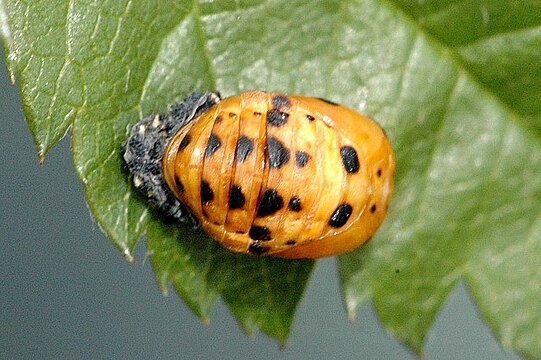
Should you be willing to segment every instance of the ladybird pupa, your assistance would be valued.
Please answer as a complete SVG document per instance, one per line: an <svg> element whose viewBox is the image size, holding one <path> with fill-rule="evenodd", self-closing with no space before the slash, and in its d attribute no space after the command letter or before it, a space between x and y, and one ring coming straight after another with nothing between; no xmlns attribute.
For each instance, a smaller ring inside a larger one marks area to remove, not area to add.
<svg viewBox="0 0 541 360"><path fill-rule="evenodd" d="M393 187L395 161L390 142L382 128L371 119L335 103L316 98L251 91L243 94L222 99L218 93L194 94L174 106L166 113L145 118L135 125L125 146L124 157L129 169L133 174L134 184L168 215L194 226L199 226L223 246L233 251L256 255L270 255L288 258L317 258L340 254L358 247L373 236L385 217Z"/></svg>

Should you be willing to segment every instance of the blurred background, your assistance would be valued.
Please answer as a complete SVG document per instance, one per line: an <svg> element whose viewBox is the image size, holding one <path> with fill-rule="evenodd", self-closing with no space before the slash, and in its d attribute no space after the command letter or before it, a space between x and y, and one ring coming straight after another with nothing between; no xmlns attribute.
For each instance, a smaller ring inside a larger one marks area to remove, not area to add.
<svg viewBox="0 0 541 360"><path fill-rule="evenodd" d="M22 113L18 85L11 86L3 60L0 64L0 307L0 359L52 358L91 359L119 358L142 359L154 358L165 359L307 359L322 358L345 359L416 359L415 355L411 353L383 329L371 304L364 306L353 323L348 321L341 302L334 258L318 261L297 313L287 346L282 350L276 341L260 333L254 338L246 337L222 301L217 304L208 327L203 325L171 290L169 297L162 296L155 282L151 266L145 255L144 241L140 242L135 252L136 264L129 264L102 233L92 219L85 203L82 187L72 168L69 134L48 155L43 166L39 165L35 147ZM444 305L429 334L425 348L425 359L520 359L517 355L503 350L479 316L464 285L460 284Z"/></svg>

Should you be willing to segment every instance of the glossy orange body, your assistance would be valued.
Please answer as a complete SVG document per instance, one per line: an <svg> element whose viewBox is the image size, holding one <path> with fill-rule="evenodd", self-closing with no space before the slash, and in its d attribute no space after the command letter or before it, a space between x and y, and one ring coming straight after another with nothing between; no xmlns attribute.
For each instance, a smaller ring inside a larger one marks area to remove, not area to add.
<svg viewBox="0 0 541 360"><path fill-rule="evenodd" d="M395 163L390 143L381 127L372 120L344 107L320 99L252 91L224 99L183 127L167 145L163 159L164 178L175 195L192 211L208 234L232 251L289 258L317 258L340 254L358 247L372 237L384 219L392 191Z"/></svg>

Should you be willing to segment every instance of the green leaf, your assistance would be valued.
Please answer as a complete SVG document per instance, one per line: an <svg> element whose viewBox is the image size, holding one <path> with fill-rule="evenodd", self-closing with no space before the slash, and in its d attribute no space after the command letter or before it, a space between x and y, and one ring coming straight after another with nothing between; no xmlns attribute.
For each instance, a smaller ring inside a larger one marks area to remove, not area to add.
<svg viewBox="0 0 541 360"><path fill-rule="evenodd" d="M148 252L162 292L167 293L168 284L173 283L177 292L191 308L204 322L208 322L210 313L219 293L230 308L244 330L251 335L259 328L269 335L273 336L285 342L291 325L296 306L301 297L313 265L313 261L302 260L292 261L268 257L255 258L233 253L224 249L201 232L169 224L164 224L157 219L148 227L146 237Z"/></svg>
<svg viewBox="0 0 541 360"><path fill-rule="evenodd" d="M270 1L88 1L57 0L29 2L0 0L0 32L3 36L9 71L20 80L24 110L41 159L72 125L73 163L84 185L87 202L98 224L129 260L140 235L146 232L147 247L161 290L166 292L169 282L197 315L206 321L218 296L222 296L248 334L259 328L285 342L297 306L314 262L250 257L227 252L201 233L163 222L131 187L121 159L121 147L131 127L140 117L159 111L193 91L220 90L226 97L252 88L329 98L375 117L389 133L397 158L395 193L384 226L369 244L338 259L346 310L353 318L358 307L372 298L384 325L416 352L421 352L424 339L438 310L459 279L465 278L482 314L503 345L531 357L541 357L541 235L541 2L504 0L434 1L329 0L314 2L276 0Z"/></svg>

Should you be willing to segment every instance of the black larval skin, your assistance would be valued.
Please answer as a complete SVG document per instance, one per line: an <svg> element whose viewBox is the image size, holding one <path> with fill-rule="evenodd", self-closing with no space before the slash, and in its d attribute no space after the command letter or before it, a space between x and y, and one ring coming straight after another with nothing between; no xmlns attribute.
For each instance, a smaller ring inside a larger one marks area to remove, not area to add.
<svg viewBox="0 0 541 360"><path fill-rule="evenodd" d="M149 198L150 202L166 215L194 227L198 227L198 221L183 203L177 200L167 185L163 176L162 161L166 145L177 131L221 100L220 94L216 92L202 94L191 94L182 101L175 104L165 113L151 115L141 120L132 127L129 137L123 147L123 157L130 172L133 176L133 183L136 188Z"/></svg>

